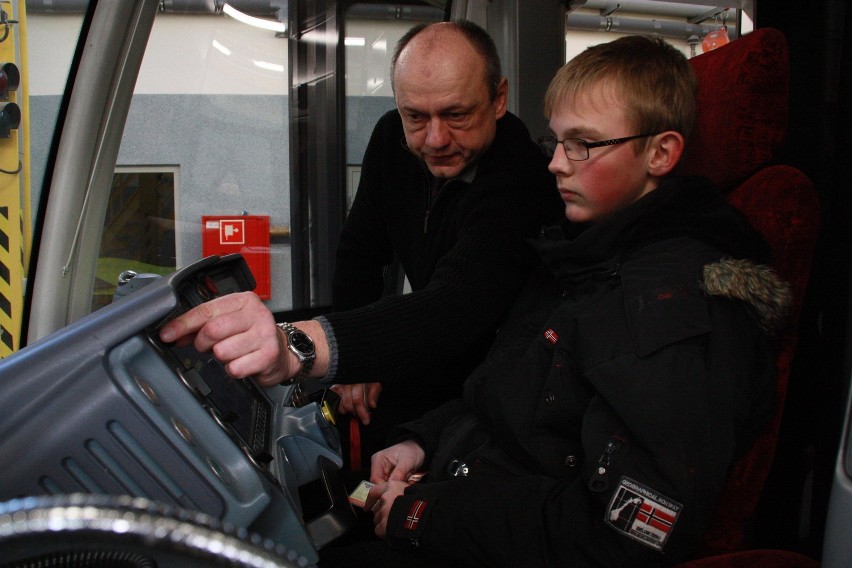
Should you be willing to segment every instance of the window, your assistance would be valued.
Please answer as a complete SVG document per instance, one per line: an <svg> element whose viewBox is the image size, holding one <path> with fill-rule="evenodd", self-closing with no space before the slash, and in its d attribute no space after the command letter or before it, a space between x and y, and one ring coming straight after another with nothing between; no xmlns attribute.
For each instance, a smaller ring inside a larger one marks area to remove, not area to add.
<svg viewBox="0 0 852 568"><path fill-rule="evenodd" d="M171 273L181 264L177 258L175 214L176 183L178 174L178 168L137 167L118 167L114 177L104 224L92 301L93 311L111 302L119 275L126 270L142 273L165 275Z"/></svg>

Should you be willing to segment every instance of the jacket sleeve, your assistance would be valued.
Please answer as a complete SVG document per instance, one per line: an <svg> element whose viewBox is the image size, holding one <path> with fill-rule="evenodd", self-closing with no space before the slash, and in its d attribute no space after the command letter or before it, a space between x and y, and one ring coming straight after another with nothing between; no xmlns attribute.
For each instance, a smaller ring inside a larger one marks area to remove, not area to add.
<svg viewBox="0 0 852 568"><path fill-rule="evenodd" d="M426 413L417 419L397 426L392 429L388 437L389 445L395 444L405 440L412 439L418 442L426 453L426 462L424 466L428 467L437 450L446 426L456 422L457 418L466 414L466 407L461 399L454 399Z"/></svg>
<svg viewBox="0 0 852 568"><path fill-rule="evenodd" d="M582 439L585 458L581 475L572 479L532 475L521 477L472 477L412 485L394 504L388 523L388 536L395 543L412 543L428 554L460 564L552 566L649 566L679 562L688 556L714 513L714 506L748 425L757 418L756 408L770 395L773 376L766 339L741 307L732 301L714 301L707 317L711 329L707 333L687 334L642 357L630 352L601 362L588 358L578 371L596 389L583 419ZM577 350L596 348L578 344Z"/></svg>

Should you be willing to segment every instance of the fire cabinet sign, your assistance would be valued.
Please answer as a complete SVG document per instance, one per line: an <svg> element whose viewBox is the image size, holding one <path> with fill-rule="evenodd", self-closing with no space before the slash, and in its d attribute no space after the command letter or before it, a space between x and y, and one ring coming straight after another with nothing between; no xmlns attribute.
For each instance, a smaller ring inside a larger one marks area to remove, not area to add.
<svg viewBox="0 0 852 568"><path fill-rule="evenodd" d="M202 216L203 246L203 257L217 255L221 256L239 252L244 258L256 281L257 285L254 291L261 299L267 300L271 298L270 257L270 239L269 216L227 216Z"/></svg>

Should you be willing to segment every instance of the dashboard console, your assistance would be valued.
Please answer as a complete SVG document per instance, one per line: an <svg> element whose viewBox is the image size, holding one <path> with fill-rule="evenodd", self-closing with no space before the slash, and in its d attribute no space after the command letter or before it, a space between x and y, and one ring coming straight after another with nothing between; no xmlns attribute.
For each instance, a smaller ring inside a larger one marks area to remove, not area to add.
<svg viewBox="0 0 852 568"><path fill-rule="evenodd" d="M0 365L0 502L28 496L76 494L127 495L204 513L226 524L244 528L284 546L304 564L317 562L317 550L347 530L355 517L337 474L342 464L339 437L334 425L337 395L309 381L263 389L250 380L232 380L211 354L159 342L158 327L175 316L214 297L254 288L254 281L241 255L205 258L164 278L123 274L113 303L13 354Z"/></svg>

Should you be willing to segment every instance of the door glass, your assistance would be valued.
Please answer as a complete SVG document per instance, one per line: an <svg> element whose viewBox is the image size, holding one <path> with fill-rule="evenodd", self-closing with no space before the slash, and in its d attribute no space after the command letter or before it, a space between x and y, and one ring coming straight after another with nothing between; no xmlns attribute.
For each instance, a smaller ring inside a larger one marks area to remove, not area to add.
<svg viewBox="0 0 852 568"><path fill-rule="evenodd" d="M272 275L268 306L274 313L293 307L290 192L291 175L290 72L287 2L235 0L227 3L198 1L176 3L160 1L123 130L102 238L96 247L89 240L81 253L99 256L91 288L77 303L91 299L91 310L107 304L120 273L125 270L166 273L209 255L241 251L223 245L212 252L206 247L214 223L201 222L210 218L267 218L262 244L246 243L253 256L267 265L260 271ZM8 255L19 263L17 275L11 270L8 280L19 284L16 292L2 289L5 271L0 265L0 339L5 341L20 324L3 319L3 312L16 313L14 304L22 298L28 243L45 179L54 129L87 7L79 0L27 3L27 14L14 12L21 0L4 9L15 21L9 41L18 40L17 29L27 26L25 53L5 56L5 61L28 57L29 66L22 75L21 91L26 93L29 107L22 113L21 150L14 148L0 169L15 172L19 153L24 166L18 211L0 206L0 234L7 225L17 228L18 241L10 241ZM394 44L414 24L445 19L445 1L426 0L396 4L363 2L349 7L343 16L346 28L346 104L347 126L345 143L333 142L351 170L346 182L354 195L362 155L376 120L393 105L388 66ZM91 225L85 210L82 218L64 219L71 228ZM84 265L63 256L61 270ZM68 309L72 319L80 316L75 306ZM51 324L40 322L37 337ZM297 41L315 41L308 32ZM328 258L334 250L318 252ZM107 199L97 196L101 208ZM312 218L311 225L324 221Z"/></svg>
<svg viewBox="0 0 852 568"><path fill-rule="evenodd" d="M30 184L32 188L32 203L27 205L27 210L35 214L44 180L44 174L62 98L83 22L83 17L86 7L81 5L78 10L71 12L40 12L29 6L25 21L27 41L19 46L28 59L28 68L22 71L23 87L28 87L29 125L28 147L31 157Z"/></svg>
<svg viewBox="0 0 852 568"><path fill-rule="evenodd" d="M135 89L117 161L118 168L110 204L126 202L125 193L135 192L132 202L139 205L136 216L125 215L107 220L97 278L113 288L119 272L139 266L149 272L170 272L208 255L252 251L251 271L275 274L269 308L278 310L290 307L289 248L286 238L269 238L269 234L286 236L289 219L288 73L287 14L282 10L239 11L229 6L223 14L208 13L199 7L194 13L161 11L156 17ZM269 233L263 243L226 241L205 251L203 216L242 217L246 215L268 217Z"/></svg>
<svg viewBox="0 0 852 568"><path fill-rule="evenodd" d="M161 2L147 45L123 133L100 248L92 299L92 310L109 303L119 274L125 270L164 274L202 258L202 216L267 216L269 229L263 254L255 254L274 275L270 309L284 309L290 305L289 250L288 235L289 213L288 68L287 10L276 3L234 1L219 9L210 2L183 2L181 6ZM52 131L86 8L81 2L53 2L53 7L33 9L28 16L30 61L32 66L32 178L34 187L41 187ZM212 253L240 252L240 247L226 246Z"/></svg>
<svg viewBox="0 0 852 568"><path fill-rule="evenodd" d="M176 248L170 258L165 243L151 246L159 251L152 264L165 269L189 264L204 256L202 216L268 216L271 233L282 233L289 223L288 69L287 16L285 9L242 11L229 7L224 14L162 12L157 15L138 79L119 154L118 164L153 167L168 163L181 180L173 189L172 218L160 217L151 227L171 226L171 230L153 233L168 240ZM252 255L263 271L276 274L269 306L274 310L290 307L289 248L284 240L265 238L266 254ZM243 246L256 250L258 244L246 241L241 244L221 243L221 247L206 251L210 254L240 252ZM128 235L136 232L132 224L127 226Z"/></svg>
<svg viewBox="0 0 852 568"><path fill-rule="evenodd" d="M346 12L345 21L346 126L347 212L359 183L362 158L374 126L384 113L395 108L390 79L390 62L396 43L411 28L418 24L441 21L444 15L444 8L435 5L407 6L362 3L351 6Z"/></svg>

